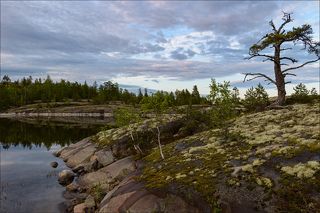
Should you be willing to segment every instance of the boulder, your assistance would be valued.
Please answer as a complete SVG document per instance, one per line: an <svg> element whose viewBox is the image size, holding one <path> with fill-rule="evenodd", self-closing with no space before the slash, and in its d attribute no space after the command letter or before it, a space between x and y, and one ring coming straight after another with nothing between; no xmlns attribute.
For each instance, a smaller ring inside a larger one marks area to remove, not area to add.
<svg viewBox="0 0 320 213"><path fill-rule="evenodd" d="M131 207L130 207L125 211L132 213L151 212L163 212L165 207L164 204L164 200L152 194L147 194L134 203ZM172 211L167 211L170 212ZM176 212L178 211L173 211Z"/></svg>
<svg viewBox="0 0 320 213"><path fill-rule="evenodd" d="M66 164L67 166L72 168L82 163L84 163L90 160L90 158L94 153L96 151L96 147L92 144L92 146L90 143L90 145L78 151L69 158L68 159Z"/></svg>
<svg viewBox="0 0 320 213"><path fill-rule="evenodd" d="M107 204L100 208L99 213L114 212L114 213L119 212L119 209L126 200L127 199L135 193L135 191L131 192L130 192L111 198Z"/></svg>
<svg viewBox="0 0 320 213"><path fill-rule="evenodd" d="M84 175L79 177L79 184L84 187L89 189L97 185L106 184L110 185L110 188L116 182L121 181L127 175L132 172L136 169L134 160L129 156L113 163L107 166L102 168L97 171L85 174Z"/></svg>
<svg viewBox="0 0 320 213"><path fill-rule="evenodd" d="M56 168L58 165L58 163L56 162L51 162L50 165L51 167Z"/></svg>
<svg viewBox="0 0 320 213"><path fill-rule="evenodd" d="M96 151L95 155L97 159L97 160L102 166L106 166L114 162L114 157L111 151L105 150L101 150L97 152Z"/></svg>
<svg viewBox="0 0 320 213"><path fill-rule="evenodd" d="M71 183L66 186L66 190L71 192L75 192L79 190L79 185L75 183Z"/></svg>
<svg viewBox="0 0 320 213"><path fill-rule="evenodd" d="M59 157L61 153L63 150L63 148L57 151L52 152L52 155L56 157Z"/></svg>
<svg viewBox="0 0 320 213"><path fill-rule="evenodd" d="M107 183L111 182L111 177L106 174L105 172L97 171L95 172L93 172L85 174L84 175L79 177L79 183L83 188L87 188L90 189L97 185L102 184L109 184Z"/></svg>
<svg viewBox="0 0 320 213"><path fill-rule="evenodd" d="M65 170L61 171L58 175L58 181L61 185L65 185L64 186L69 184L73 181L74 177L74 173L72 171L68 170Z"/></svg>
<svg viewBox="0 0 320 213"><path fill-rule="evenodd" d="M73 212L76 213L85 213L85 205L86 204L82 203L80 204L79 204L75 206L74 207Z"/></svg>
<svg viewBox="0 0 320 213"><path fill-rule="evenodd" d="M79 147L73 148L67 147L67 149L61 152L60 157L61 158L66 162L67 160L82 149L87 148L85 147L92 145L89 143L82 146L83 147Z"/></svg>
<svg viewBox="0 0 320 213"><path fill-rule="evenodd" d="M124 177L132 172L136 170L135 162L132 157L133 156L128 156L128 157L121 159L105 167L98 170L107 174L113 179L117 179L121 181Z"/></svg>
<svg viewBox="0 0 320 213"><path fill-rule="evenodd" d="M135 180L133 178L129 177L130 178L126 178L117 185L110 191L108 192L100 203L100 206L102 206L106 205L109 201L114 195L115 192L121 187L128 184L129 183L135 182Z"/></svg>
<svg viewBox="0 0 320 213"><path fill-rule="evenodd" d="M72 168L72 171L79 174L91 172L95 171L101 167L101 165L99 164L97 160L91 160L88 162L82 163Z"/></svg>
<svg viewBox="0 0 320 213"><path fill-rule="evenodd" d="M68 146L63 148L59 151L58 152L59 156L65 161L67 161L69 157L73 155L79 151L80 150L90 145L91 145L90 138L91 137L88 137L74 144L72 144Z"/></svg>

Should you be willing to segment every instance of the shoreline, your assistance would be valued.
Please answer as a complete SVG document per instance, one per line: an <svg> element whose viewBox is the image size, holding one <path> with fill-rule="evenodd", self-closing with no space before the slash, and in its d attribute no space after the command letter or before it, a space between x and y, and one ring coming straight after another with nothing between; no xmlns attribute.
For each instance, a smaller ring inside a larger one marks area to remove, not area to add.
<svg viewBox="0 0 320 213"><path fill-rule="evenodd" d="M62 159L70 170L63 170L59 175L59 181L65 188L64 196L66 200L67 208L67 212L81 213L90 212L97 212L101 213L114 212L151 212L161 210L165 208L168 212L172 212L178 210L177 212L200 212L198 209L190 205L180 197L173 194L162 192L150 190L141 182L137 179L141 176L142 161L136 161L132 155L118 159L114 155L112 151L101 148L94 144L89 137L61 149L57 152L52 154ZM71 178L71 180L65 182L61 176L66 175L66 179ZM167 200L173 201L167 204Z"/></svg>
<svg viewBox="0 0 320 213"><path fill-rule="evenodd" d="M97 212L101 213L114 212L190 212L198 213L199 212L210 212L207 207L204 208L188 203L185 198L170 191L150 188L149 189L141 179L144 162L136 158L132 148L127 144L131 139L130 134L118 128L118 130L112 130L114 135L116 142L101 146L95 143L94 136L89 137L61 149L52 155L61 158L69 169L62 171L58 176L59 183L65 187L64 197L66 198L67 212L75 212L79 213L90 212ZM179 126L181 122L176 123L172 122L170 128L162 131L170 131L175 125ZM119 131L118 133L113 131Z"/></svg>
<svg viewBox="0 0 320 213"><path fill-rule="evenodd" d="M13 113L0 113L0 118L8 118L27 117L92 117L97 118L101 117L106 118L111 118L113 117L113 113L54 113L50 112L44 113L30 113L24 112L20 113L17 112Z"/></svg>

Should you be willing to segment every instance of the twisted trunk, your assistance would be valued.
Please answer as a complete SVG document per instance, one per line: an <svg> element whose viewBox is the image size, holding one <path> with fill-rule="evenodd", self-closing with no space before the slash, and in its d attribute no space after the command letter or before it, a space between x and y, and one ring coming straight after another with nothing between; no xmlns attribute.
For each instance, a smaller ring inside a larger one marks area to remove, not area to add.
<svg viewBox="0 0 320 213"><path fill-rule="evenodd" d="M272 104L274 105L284 105L285 101L286 94L285 85L285 81L283 73L281 72L280 53L280 45L276 45L278 46L275 46L274 60L274 68L276 84L278 92L278 96L276 102Z"/></svg>

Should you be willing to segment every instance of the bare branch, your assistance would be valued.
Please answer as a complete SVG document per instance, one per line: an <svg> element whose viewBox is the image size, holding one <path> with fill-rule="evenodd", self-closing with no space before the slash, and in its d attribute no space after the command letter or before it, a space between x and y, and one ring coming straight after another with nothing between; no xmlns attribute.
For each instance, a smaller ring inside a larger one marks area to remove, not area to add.
<svg viewBox="0 0 320 213"><path fill-rule="evenodd" d="M277 32L280 33L283 27L287 24L293 21L292 17L291 19L291 14L293 13L289 13L283 12L283 16L282 20L284 21L279 28Z"/></svg>
<svg viewBox="0 0 320 213"><path fill-rule="evenodd" d="M320 56L319 58L311 61L308 61L298 66L294 67L288 68L282 71L282 73L284 73L291 70L298 69L308 64L316 62L320 60Z"/></svg>
<svg viewBox="0 0 320 213"><path fill-rule="evenodd" d="M293 58L287 57L281 57L280 60L288 60L292 62L293 63L295 63L299 61Z"/></svg>
<svg viewBox="0 0 320 213"><path fill-rule="evenodd" d="M288 75L295 76L296 76L296 74L290 73L287 73L283 74L284 77Z"/></svg>
<svg viewBox="0 0 320 213"><path fill-rule="evenodd" d="M270 81L268 82L275 84L276 86L276 82L272 79L264 74L260 73L243 73L245 76L243 82L248 81L255 80L253 79L259 78L261 77L266 79L266 81ZM253 78L249 79L246 78L249 76L254 76Z"/></svg>
<svg viewBox="0 0 320 213"><path fill-rule="evenodd" d="M277 30L274 24L273 20L272 19L269 23L269 24L272 28L274 32L277 32Z"/></svg>
<svg viewBox="0 0 320 213"><path fill-rule="evenodd" d="M263 62L270 61L276 62L274 61L276 60L269 58L267 58L263 60Z"/></svg>
<svg viewBox="0 0 320 213"><path fill-rule="evenodd" d="M293 83L291 81L287 81L287 82L284 83L286 84Z"/></svg>
<svg viewBox="0 0 320 213"><path fill-rule="evenodd" d="M244 58L249 60L255 57L264 57L272 59L274 59L274 56L272 56L264 54L260 54L256 53L258 54L251 54L249 55L251 56Z"/></svg>
<svg viewBox="0 0 320 213"><path fill-rule="evenodd" d="M291 48L281 48L280 51L291 50L293 49Z"/></svg>
<svg viewBox="0 0 320 213"><path fill-rule="evenodd" d="M165 159L162 151L162 147L160 139L160 130L158 126L157 125L158 137L158 144L160 152L161 158L164 160Z"/></svg>

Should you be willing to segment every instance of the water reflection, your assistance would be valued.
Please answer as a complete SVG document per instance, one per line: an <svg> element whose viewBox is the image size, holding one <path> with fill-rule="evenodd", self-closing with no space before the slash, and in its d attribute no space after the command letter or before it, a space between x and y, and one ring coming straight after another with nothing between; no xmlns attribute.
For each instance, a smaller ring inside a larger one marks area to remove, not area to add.
<svg viewBox="0 0 320 213"><path fill-rule="evenodd" d="M34 120L27 122L23 122L15 120L6 119L0 118L0 142L4 148L2 149L7 149L11 146L15 146L20 145L24 148L40 147L44 146L49 150L53 144L58 144L64 146L69 144L75 141L86 137L94 134L100 129L101 125L79 125L72 123L57 123L48 121L44 122L43 120Z"/></svg>
<svg viewBox="0 0 320 213"><path fill-rule="evenodd" d="M65 189L57 183L57 174L66 167L62 160L53 156L52 152L70 143L75 142L90 135L94 134L101 128L98 126L86 126L71 124L64 125L50 122L37 121L27 122L22 122L5 119L0 119L0 181L1 179L0 190L1 194L0 201L0 212L14 213L23 212L33 213L60 212L64 212L64 207L63 202L65 201L62 194ZM59 165L55 169L50 167L51 161L57 161Z"/></svg>

